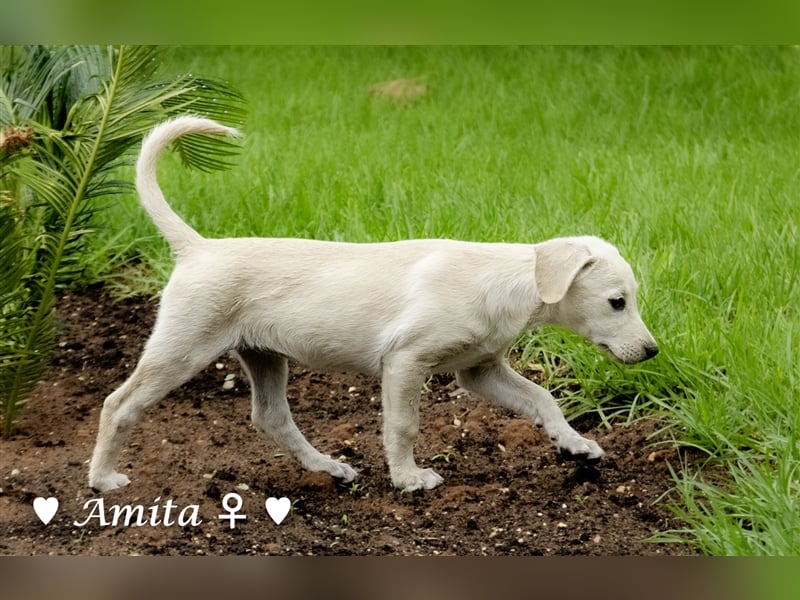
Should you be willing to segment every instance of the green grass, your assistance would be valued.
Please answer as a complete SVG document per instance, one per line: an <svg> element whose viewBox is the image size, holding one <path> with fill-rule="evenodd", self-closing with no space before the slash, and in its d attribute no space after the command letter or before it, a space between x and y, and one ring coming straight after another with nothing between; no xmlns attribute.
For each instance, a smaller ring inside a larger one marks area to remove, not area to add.
<svg viewBox="0 0 800 600"><path fill-rule="evenodd" d="M526 356L552 366L553 382L572 414L595 409L605 416L662 414L679 443L699 449L709 464L675 465L678 507L688 526L678 533L709 554L800 554L800 532L798 352L800 336L797 228L800 202L800 51L795 48L283 48L180 48L173 50L163 70L226 78L250 100L242 153L232 170L209 175L184 170L173 155L162 159L160 175L166 196L181 215L206 236L260 235L362 241L433 237L532 242L559 235L596 234L617 243L641 280L641 311L663 350L657 359L632 368L612 364L585 342L558 330L546 330L520 340ZM171 265L168 250L132 196L100 214L91 269L129 290L153 291L165 280ZM387 79L426 76L427 95L406 105L370 96L367 85ZM130 256L140 257L144 267L119 271ZM555 357L571 366L564 374Z"/></svg>

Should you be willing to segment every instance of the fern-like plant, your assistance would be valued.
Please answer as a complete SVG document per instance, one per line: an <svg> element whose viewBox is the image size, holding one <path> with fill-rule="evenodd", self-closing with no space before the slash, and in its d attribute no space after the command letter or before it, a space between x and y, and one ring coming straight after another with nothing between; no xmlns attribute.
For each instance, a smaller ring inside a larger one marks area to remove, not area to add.
<svg viewBox="0 0 800 600"><path fill-rule="evenodd" d="M130 151L157 122L182 113L197 114L238 126L244 116L242 97L222 83L188 75L170 80L155 80L160 49L149 47L0 47L0 405L3 437L11 436L21 406L44 372L55 345L54 309L57 291L74 280L80 270L80 252L92 212L98 208L98 198L131 190L131 183L114 178L118 168L130 159ZM206 170L223 167L237 148L221 138L193 136L184 140L179 152L186 163Z"/></svg>

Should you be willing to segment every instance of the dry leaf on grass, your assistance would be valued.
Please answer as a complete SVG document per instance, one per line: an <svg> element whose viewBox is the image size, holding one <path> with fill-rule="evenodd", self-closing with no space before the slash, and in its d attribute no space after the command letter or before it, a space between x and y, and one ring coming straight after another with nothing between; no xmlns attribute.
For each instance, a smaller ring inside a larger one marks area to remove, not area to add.
<svg viewBox="0 0 800 600"><path fill-rule="evenodd" d="M391 99L403 103L416 101L427 93L427 86L425 82L426 76L407 79L399 79L372 84L368 86L368 92L374 96Z"/></svg>

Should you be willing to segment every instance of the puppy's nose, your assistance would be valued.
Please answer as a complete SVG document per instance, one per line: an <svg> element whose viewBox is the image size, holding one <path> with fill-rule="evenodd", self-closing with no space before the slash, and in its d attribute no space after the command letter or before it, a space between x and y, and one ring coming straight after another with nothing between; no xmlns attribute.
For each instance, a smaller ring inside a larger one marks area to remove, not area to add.
<svg viewBox="0 0 800 600"><path fill-rule="evenodd" d="M649 359L655 357L659 352L659 347L656 345L648 345L644 347L646 358L647 359Z"/></svg>

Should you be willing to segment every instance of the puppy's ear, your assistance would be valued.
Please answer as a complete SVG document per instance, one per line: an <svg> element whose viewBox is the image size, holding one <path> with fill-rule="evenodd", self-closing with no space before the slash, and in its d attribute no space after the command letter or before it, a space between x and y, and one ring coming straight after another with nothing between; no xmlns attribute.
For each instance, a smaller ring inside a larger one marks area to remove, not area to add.
<svg viewBox="0 0 800 600"><path fill-rule="evenodd" d="M595 258L585 245L569 239L557 238L537 245L535 272L535 279L541 300L546 304L554 304L563 299L575 278L580 271L594 262Z"/></svg>

